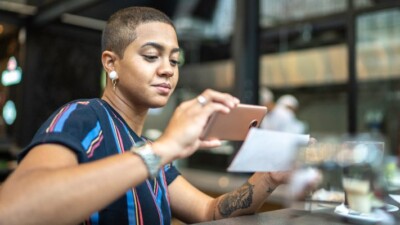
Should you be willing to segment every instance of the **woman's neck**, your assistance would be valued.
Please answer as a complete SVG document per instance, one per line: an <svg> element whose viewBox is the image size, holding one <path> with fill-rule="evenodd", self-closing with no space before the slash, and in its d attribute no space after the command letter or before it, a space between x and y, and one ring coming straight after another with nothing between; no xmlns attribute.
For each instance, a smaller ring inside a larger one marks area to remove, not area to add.
<svg viewBox="0 0 400 225"><path fill-rule="evenodd" d="M143 135L142 134L143 129L145 120L147 115L148 109L143 109L136 107L131 103L120 97L116 95L110 95L105 92L102 97L102 100L106 101L113 109L117 111L119 115L123 118L131 129L139 136Z"/></svg>

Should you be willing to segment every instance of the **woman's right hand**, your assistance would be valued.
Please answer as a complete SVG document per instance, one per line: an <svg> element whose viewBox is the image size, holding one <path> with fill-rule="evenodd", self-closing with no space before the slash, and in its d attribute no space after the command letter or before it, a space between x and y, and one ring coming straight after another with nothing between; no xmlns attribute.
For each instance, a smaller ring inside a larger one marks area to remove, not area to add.
<svg viewBox="0 0 400 225"><path fill-rule="evenodd" d="M196 151L200 146L205 147L214 147L219 145L219 140L200 140L200 136L210 116L215 112L229 113L231 109L232 109L238 105L240 101L232 95L215 91L210 89L208 89L196 98L183 102L177 107L170 120L168 125L163 134L158 140L153 143L154 151L162 157L165 164L175 159L188 157Z"/></svg>

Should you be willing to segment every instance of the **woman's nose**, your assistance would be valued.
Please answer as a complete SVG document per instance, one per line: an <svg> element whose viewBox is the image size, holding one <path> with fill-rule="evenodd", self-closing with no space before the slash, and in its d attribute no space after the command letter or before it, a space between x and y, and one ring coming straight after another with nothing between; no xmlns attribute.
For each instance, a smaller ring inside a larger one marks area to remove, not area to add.
<svg viewBox="0 0 400 225"><path fill-rule="evenodd" d="M159 68L158 74L161 76L165 76L170 77L174 75L174 67L175 66L171 65L171 63L169 59L167 60L163 60L163 61Z"/></svg>

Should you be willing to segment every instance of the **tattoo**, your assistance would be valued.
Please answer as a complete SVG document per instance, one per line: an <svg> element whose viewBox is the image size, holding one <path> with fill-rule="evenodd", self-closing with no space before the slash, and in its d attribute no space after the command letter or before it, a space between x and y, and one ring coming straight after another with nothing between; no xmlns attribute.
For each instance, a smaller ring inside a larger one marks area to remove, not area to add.
<svg viewBox="0 0 400 225"><path fill-rule="evenodd" d="M267 193L271 194L275 189L275 188L268 187Z"/></svg>
<svg viewBox="0 0 400 225"><path fill-rule="evenodd" d="M233 192L228 194L222 198L218 205L219 213L224 217L228 217L234 212L239 209L244 209L249 207L252 203L253 192L254 186L247 182L247 183L240 187L240 188Z"/></svg>

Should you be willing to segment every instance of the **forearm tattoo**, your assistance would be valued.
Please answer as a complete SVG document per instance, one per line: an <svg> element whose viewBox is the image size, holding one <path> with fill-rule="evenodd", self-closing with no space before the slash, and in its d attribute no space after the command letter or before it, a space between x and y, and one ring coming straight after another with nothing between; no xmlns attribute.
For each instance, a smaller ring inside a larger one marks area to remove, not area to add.
<svg viewBox="0 0 400 225"><path fill-rule="evenodd" d="M250 207L252 203L254 185L251 184L247 182L247 183L242 186L237 190L233 192L228 194L222 198L218 205L218 209L220 214L224 217L229 217L232 213L236 211L236 210L243 209Z"/></svg>

